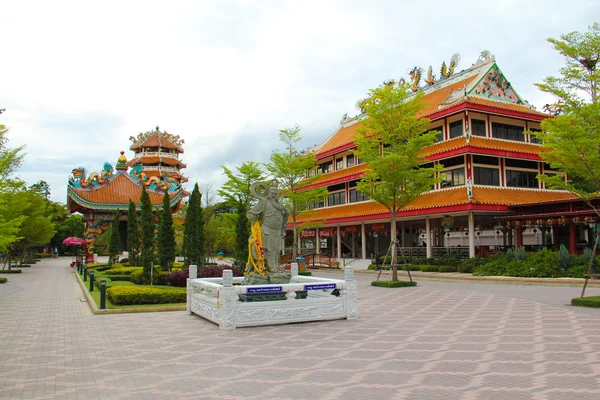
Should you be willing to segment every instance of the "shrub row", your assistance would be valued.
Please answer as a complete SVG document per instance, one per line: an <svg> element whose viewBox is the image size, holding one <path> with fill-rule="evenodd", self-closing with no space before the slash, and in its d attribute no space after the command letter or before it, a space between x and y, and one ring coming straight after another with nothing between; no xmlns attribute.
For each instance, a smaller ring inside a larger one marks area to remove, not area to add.
<svg viewBox="0 0 600 400"><path fill-rule="evenodd" d="M429 265L419 265L410 264L406 265L398 266L398 271L410 271L433 272L458 272L458 268L455 266L447 266L441 265L443 266ZM371 264L368 268L370 270L376 270L375 264ZM389 266L385 266L384 270L389 270L392 268Z"/></svg>
<svg viewBox="0 0 600 400"><path fill-rule="evenodd" d="M401 287L409 287L416 286L418 282L412 281L402 281L398 280L400 281L372 281L370 286L386 287L390 288Z"/></svg>
<svg viewBox="0 0 600 400"><path fill-rule="evenodd" d="M0 270L0 273L5 274L11 274L22 273L22 270L18 269L13 269L9 270Z"/></svg>
<svg viewBox="0 0 600 400"><path fill-rule="evenodd" d="M142 272L143 268L141 267L118 267L116 268L113 266L114 267L107 270L102 270L104 271L106 275L130 275L135 272L138 271Z"/></svg>
<svg viewBox="0 0 600 400"><path fill-rule="evenodd" d="M221 277L224 269L231 269L235 277L243 276L243 270L236 266L231 266L222 264L220 265L214 265L202 266L198 268L198 278L202 278ZM189 274L189 268L184 268L181 270L171 272L167 279L167 284L171 286L180 287L185 287Z"/></svg>
<svg viewBox="0 0 600 400"><path fill-rule="evenodd" d="M0 277L0 284L5 283L8 281L7 278L3 277Z"/></svg>
<svg viewBox="0 0 600 400"><path fill-rule="evenodd" d="M578 298L573 298L571 301L571 305L576 306L582 306L587 307L600 308L600 296L594 296L590 297Z"/></svg>
<svg viewBox="0 0 600 400"><path fill-rule="evenodd" d="M105 279L105 278L109 279L113 281L131 281L131 275L114 275L110 274L112 275L104 275L98 276L98 279Z"/></svg>
<svg viewBox="0 0 600 400"><path fill-rule="evenodd" d="M36 258L42 259L45 258L51 258L52 256L52 254L50 253L36 253Z"/></svg>
<svg viewBox="0 0 600 400"><path fill-rule="evenodd" d="M181 303L186 302L186 289L180 288L165 288L147 287L125 286L115 286L107 289L107 295L113 304L118 305L160 304Z"/></svg>

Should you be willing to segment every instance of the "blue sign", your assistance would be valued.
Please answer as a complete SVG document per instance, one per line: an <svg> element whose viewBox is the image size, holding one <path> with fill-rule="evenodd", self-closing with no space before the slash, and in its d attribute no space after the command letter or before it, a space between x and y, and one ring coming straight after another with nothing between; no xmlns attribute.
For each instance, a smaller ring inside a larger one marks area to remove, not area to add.
<svg viewBox="0 0 600 400"><path fill-rule="evenodd" d="M327 283L325 284L308 284L304 285L304 289L307 290L317 290L330 289L334 289L336 288L336 284L334 283Z"/></svg>
<svg viewBox="0 0 600 400"><path fill-rule="evenodd" d="M267 287L248 287L246 291L246 293L267 293L282 292L282 286L269 286Z"/></svg>

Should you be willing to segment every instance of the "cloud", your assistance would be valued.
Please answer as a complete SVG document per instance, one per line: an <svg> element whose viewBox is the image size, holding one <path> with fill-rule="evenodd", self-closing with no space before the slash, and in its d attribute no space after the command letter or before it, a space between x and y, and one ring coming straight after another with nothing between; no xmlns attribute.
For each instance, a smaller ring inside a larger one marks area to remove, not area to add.
<svg viewBox="0 0 600 400"><path fill-rule="evenodd" d="M278 130L298 123L303 127L301 147L309 147L326 139L337 127L342 114L356 115L355 103L373 87L390 78L400 79L412 65L436 69L456 51L462 54L460 69L468 68L485 48L495 54L499 65L520 95L540 108L550 100L532 84L557 73L563 61L544 39L575 30L586 30L600 12L600 5L590 1L461 1L398 2L388 1L229 1L209 2L107 1L100 3L61 0L52 2L7 2L3 4L0 37L6 38L2 44L3 72L0 84L0 107L8 109L0 118L0 122L11 127L11 145L27 144L27 154L21 175L31 183L44 179L51 183L53 200L64 201L70 169L82 165L90 171L99 171L106 160L114 164L120 151L130 148L128 137L158 126L185 139L185 173L191 180L219 187L223 182L220 165L238 166L245 161L267 161L272 150L279 149Z"/></svg>

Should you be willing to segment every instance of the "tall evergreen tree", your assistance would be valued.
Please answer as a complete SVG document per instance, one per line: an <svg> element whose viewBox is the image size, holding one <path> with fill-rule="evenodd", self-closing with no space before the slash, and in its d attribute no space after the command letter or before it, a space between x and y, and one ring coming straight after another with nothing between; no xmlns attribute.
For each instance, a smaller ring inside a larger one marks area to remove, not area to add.
<svg viewBox="0 0 600 400"><path fill-rule="evenodd" d="M248 259L248 241L251 233L249 221L246 214L247 210L245 204L241 203L238 207L236 227L236 239L234 252L235 264L244 267Z"/></svg>
<svg viewBox="0 0 600 400"><path fill-rule="evenodd" d="M202 195L203 194L199 193L199 198L197 206L197 221L198 225L197 230L198 234L198 239L197 243L198 249L198 263L201 265L205 264L206 258L206 244L205 223L205 219L202 204Z"/></svg>
<svg viewBox="0 0 600 400"><path fill-rule="evenodd" d="M171 213L170 202L171 199L167 191L165 191L163 201L163 208L159 220L158 246L159 260L163 269L167 270L171 270L172 264L175 258L175 250L176 246L175 239L175 233L173 223L173 218Z"/></svg>
<svg viewBox="0 0 600 400"><path fill-rule="evenodd" d="M186 216L185 215L184 226L183 251L185 259L185 265L189 266L192 264L198 265L199 261L199 240L198 229L199 225L198 220L198 210L200 206L200 196L198 184L196 183L188 202Z"/></svg>
<svg viewBox="0 0 600 400"><path fill-rule="evenodd" d="M120 223L121 211L117 210L113 219L113 220L110 232L109 253L109 265L113 264L117 261L116 259L119 252L120 234L119 227Z"/></svg>
<svg viewBox="0 0 600 400"><path fill-rule="evenodd" d="M140 260L143 267L143 275L145 280L149 282L151 272L152 264L154 257L154 231L155 227L152 206L149 195L144 185L141 197L141 218L140 222L141 228L141 253Z"/></svg>
<svg viewBox="0 0 600 400"><path fill-rule="evenodd" d="M134 202L130 199L129 204L127 224L128 231L127 232L127 250L129 255L130 265L135 266L139 265L140 241L140 233L137 212L136 206Z"/></svg>

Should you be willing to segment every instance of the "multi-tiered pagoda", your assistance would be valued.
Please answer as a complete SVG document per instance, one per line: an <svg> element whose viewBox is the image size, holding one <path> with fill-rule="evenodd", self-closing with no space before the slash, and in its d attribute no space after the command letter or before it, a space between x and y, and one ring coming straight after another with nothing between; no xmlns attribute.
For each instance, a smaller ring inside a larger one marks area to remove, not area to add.
<svg viewBox="0 0 600 400"><path fill-rule="evenodd" d="M182 146L185 141L178 136L160 130L158 126L153 130L138 134L136 137L130 136L132 144L130 148L135 153L134 158L129 161L129 166L137 170L141 175L142 171L148 179L155 177L162 179L170 178L175 180L179 183L187 182L187 179L181 175L181 170L187 166L180 159L180 155L184 152Z"/></svg>

